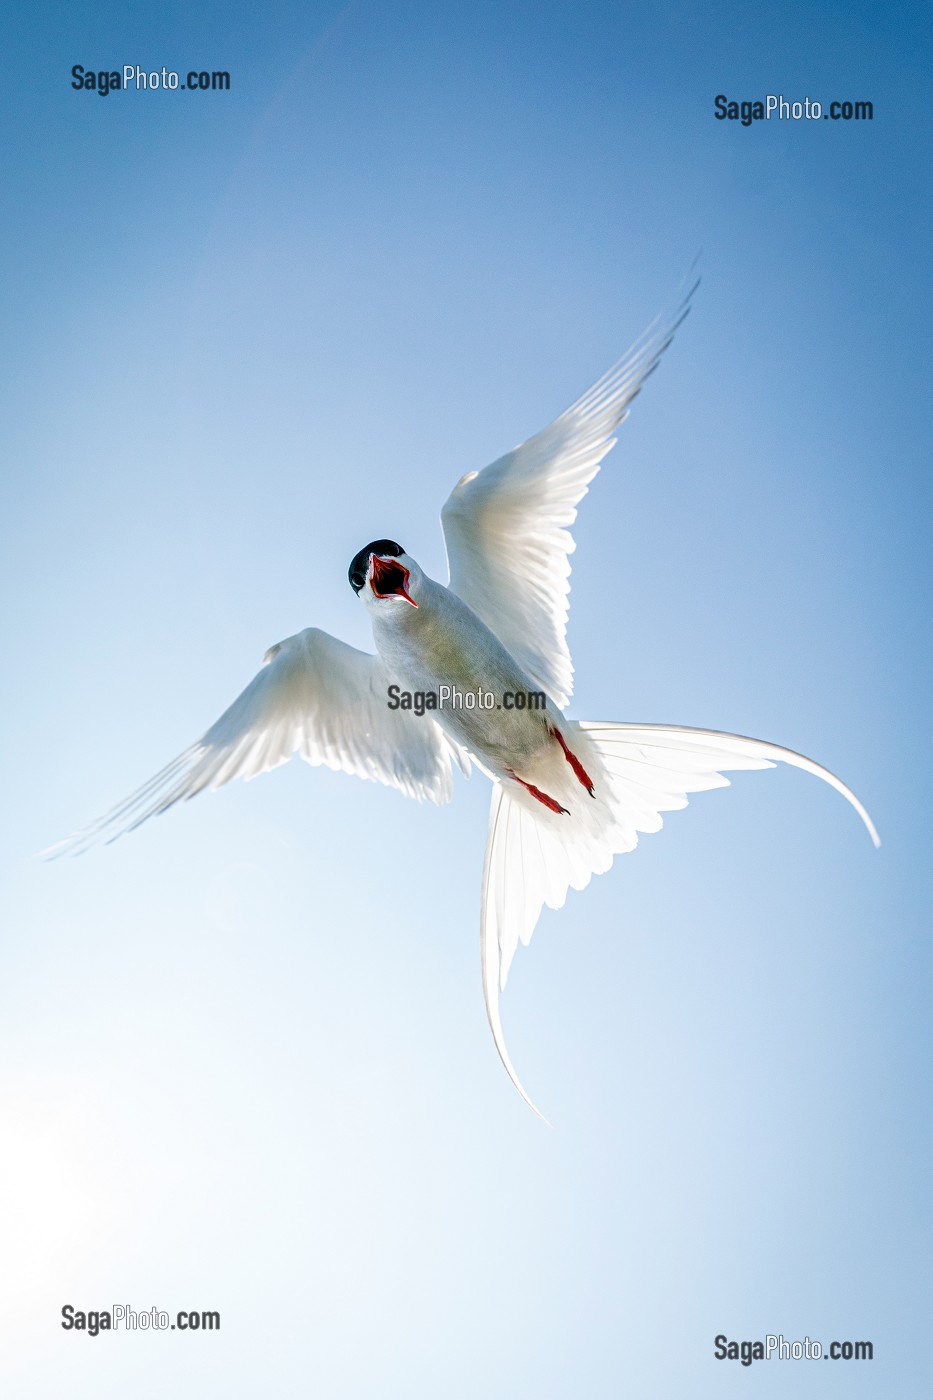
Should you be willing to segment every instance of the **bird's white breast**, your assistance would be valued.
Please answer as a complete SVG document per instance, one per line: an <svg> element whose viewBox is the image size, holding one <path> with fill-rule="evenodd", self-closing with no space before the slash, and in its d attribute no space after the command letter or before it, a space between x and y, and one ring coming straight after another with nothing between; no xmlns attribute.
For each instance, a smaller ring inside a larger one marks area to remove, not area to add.
<svg viewBox="0 0 933 1400"><path fill-rule="evenodd" d="M492 707L447 704L428 714L498 776L522 766L549 744L549 711L553 714L551 703L543 710L509 708L503 697L540 690L483 621L449 589L424 576L419 589L417 609L401 600L370 610L375 643L384 664L405 690L439 693L447 685L455 693L493 695Z"/></svg>

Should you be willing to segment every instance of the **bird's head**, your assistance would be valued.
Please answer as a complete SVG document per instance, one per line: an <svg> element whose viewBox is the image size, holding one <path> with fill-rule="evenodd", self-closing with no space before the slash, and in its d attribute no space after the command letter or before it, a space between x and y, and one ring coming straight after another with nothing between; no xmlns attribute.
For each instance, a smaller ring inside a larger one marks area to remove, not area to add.
<svg viewBox="0 0 933 1400"><path fill-rule="evenodd" d="M391 540L382 539L372 542L354 556L348 571L349 583L367 606L381 611L401 607L418 607L417 594L422 577L420 567L405 552L401 546Z"/></svg>

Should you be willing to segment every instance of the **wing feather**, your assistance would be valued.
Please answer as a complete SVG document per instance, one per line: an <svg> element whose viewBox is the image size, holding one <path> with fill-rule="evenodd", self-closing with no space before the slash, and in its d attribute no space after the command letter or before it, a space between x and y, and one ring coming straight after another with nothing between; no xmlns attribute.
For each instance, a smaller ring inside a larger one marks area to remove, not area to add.
<svg viewBox="0 0 933 1400"><path fill-rule="evenodd" d="M453 751L433 719L387 708L388 675L378 657L364 653L313 627L269 648L261 671L203 737L107 814L44 852L48 856L80 853L99 841L109 842L154 816L206 789L216 789L239 777L250 779L288 761L297 752L308 762L399 788L406 796L443 804L452 794L451 763Z"/></svg>
<svg viewBox="0 0 933 1400"><path fill-rule="evenodd" d="M578 505L616 438L612 437L689 310L696 283L669 316L656 318L621 360L549 426L479 472L468 473L454 488L441 513L453 589L489 626L537 684L563 709L571 698L573 668L566 640L571 552L576 548L569 530L576 518Z"/></svg>

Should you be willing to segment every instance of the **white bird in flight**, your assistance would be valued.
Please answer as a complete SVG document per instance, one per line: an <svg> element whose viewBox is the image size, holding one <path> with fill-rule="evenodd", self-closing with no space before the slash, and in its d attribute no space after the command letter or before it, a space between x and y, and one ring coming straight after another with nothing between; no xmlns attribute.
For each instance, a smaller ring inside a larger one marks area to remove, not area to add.
<svg viewBox="0 0 933 1400"><path fill-rule="evenodd" d="M561 908L569 888L582 889L644 834L661 829L662 812L686 807L689 794L728 785L724 770L765 769L781 760L826 780L855 807L876 846L880 841L865 807L840 779L809 758L771 743L728 733L670 725L579 721L566 718L573 672L566 636L572 535L577 508L615 439L613 435L686 314L695 285L671 315L653 322L624 357L553 423L479 472L470 472L456 484L441 512L450 573L447 586L431 579L399 544L385 538L368 544L351 561L348 579L369 613L377 655L367 654L312 626L270 648L258 675L201 738L123 803L46 854L79 853L99 840L110 841L181 800L275 768L299 753L306 761L395 787L408 797L444 804L452 797L452 762L469 775L472 760L492 781L480 914L482 981L488 1019L499 1055L519 1094L538 1112L518 1079L505 1044L498 1000L519 942L528 945L543 906Z"/></svg>

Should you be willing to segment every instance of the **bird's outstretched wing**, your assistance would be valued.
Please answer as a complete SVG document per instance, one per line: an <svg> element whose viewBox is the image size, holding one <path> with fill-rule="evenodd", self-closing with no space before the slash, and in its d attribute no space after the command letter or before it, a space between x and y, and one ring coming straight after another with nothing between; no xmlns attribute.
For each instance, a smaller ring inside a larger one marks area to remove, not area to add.
<svg viewBox="0 0 933 1400"><path fill-rule="evenodd" d="M407 796L443 804L452 796L451 749L440 728L428 716L414 717L410 712L387 707L389 677L378 657L360 651L318 629L309 628L268 649L263 668L203 737L108 814L42 853L48 856L78 854L99 841L109 842L154 816L208 788L217 788L238 777L250 778L285 763L297 752L312 765L323 765L398 788Z"/></svg>
<svg viewBox="0 0 933 1400"><path fill-rule="evenodd" d="M481 471L469 473L455 487L444 506L442 519L450 570L450 588L470 606L560 708L565 708L572 692L572 665L566 639L571 552L576 548L570 532L579 503L615 440L612 436L687 313L696 283L670 314L656 319L615 366L553 423Z"/></svg>

